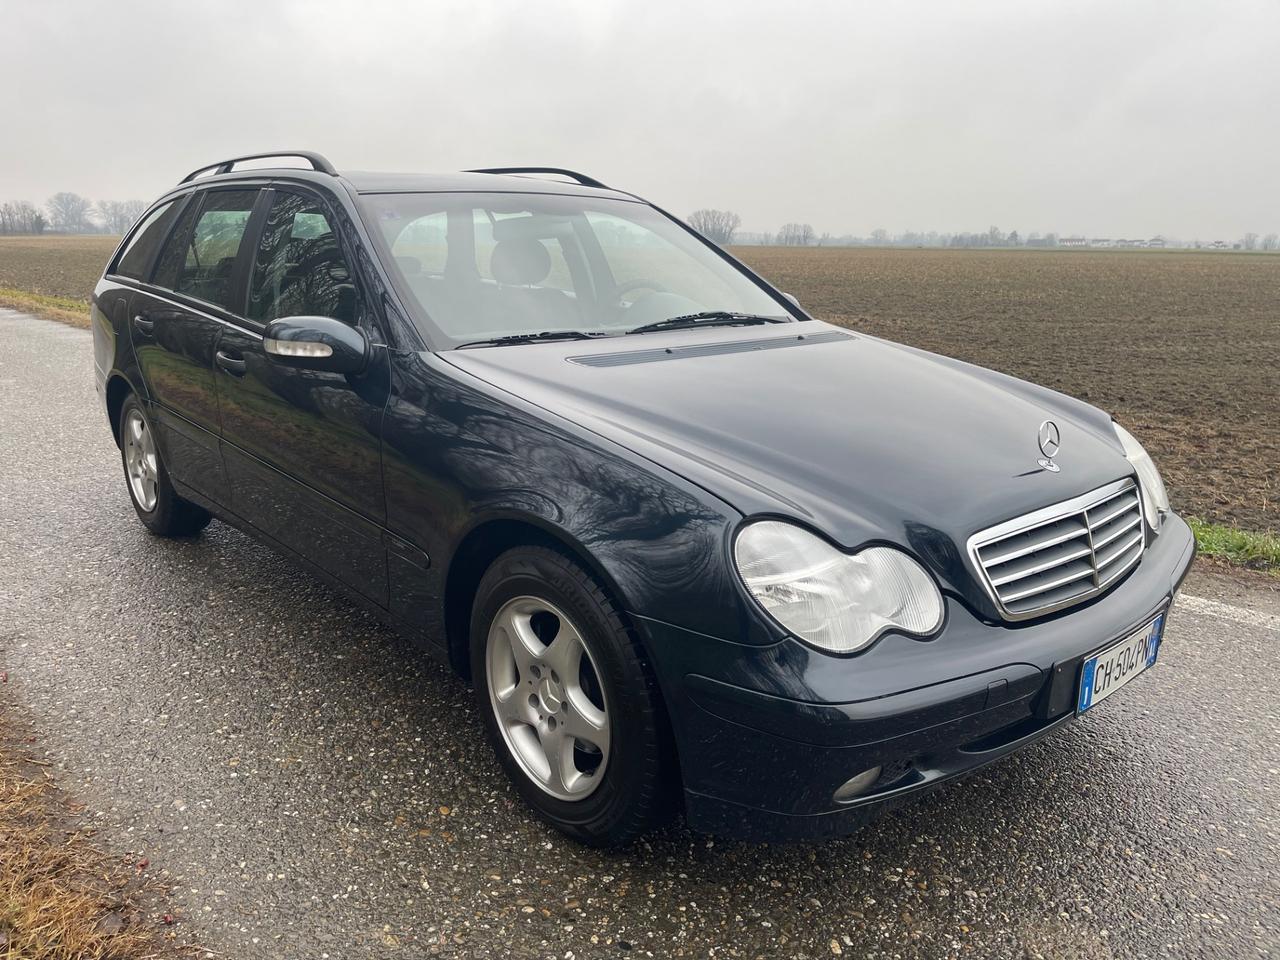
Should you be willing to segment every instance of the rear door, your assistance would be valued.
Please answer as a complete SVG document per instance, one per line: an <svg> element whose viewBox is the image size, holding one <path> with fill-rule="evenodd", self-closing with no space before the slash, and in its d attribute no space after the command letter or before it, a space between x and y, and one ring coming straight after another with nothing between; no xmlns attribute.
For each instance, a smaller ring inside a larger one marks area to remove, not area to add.
<svg viewBox="0 0 1280 960"><path fill-rule="evenodd" d="M339 217L323 194L292 185L268 191L256 244L246 264L248 286L243 316L223 330L216 357L223 452L235 513L382 607L388 603L384 533L385 517L380 440L382 418L388 395L389 357L369 300L355 272L351 243L338 231ZM261 345L267 322L285 316L327 316L364 330L375 346L369 369L359 377L280 366L270 360Z"/></svg>
<svg viewBox="0 0 1280 960"><path fill-rule="evenodd" d="M217 503L227 503L227 486L218 444L219 423L214 375L216 345L245 265L241 247L251 213L260 191L255 188L201 190L190 198L157 258L149 281L132 297L130 327L139 367L158 422L162 453L168 471L179 485L189 487Z"/></svg>

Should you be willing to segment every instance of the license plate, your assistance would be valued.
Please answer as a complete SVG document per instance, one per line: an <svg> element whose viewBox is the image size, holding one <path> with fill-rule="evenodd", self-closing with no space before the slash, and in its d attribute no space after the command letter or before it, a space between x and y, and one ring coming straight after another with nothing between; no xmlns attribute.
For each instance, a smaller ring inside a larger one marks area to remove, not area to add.
<svg viewBox="0 0 1280 960"><path fill-rule="evenodd" d="M1082 713L1096 705L1139 675L1156 662L1166 614L1162 613L1146 625L1110 647L1085 661L1082 672L1076 712Z"/></svg>

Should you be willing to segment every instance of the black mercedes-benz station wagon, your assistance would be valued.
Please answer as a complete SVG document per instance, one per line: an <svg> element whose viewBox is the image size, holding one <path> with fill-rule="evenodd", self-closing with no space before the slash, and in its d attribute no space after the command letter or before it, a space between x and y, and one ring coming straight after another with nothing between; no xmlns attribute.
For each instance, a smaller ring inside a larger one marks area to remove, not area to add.
<svg viewBox="0 0 1280 960"><path fill-rule="evenodd" d="M414 638L471 682L497 758L531 807L557 827L587 844L625 843L681 805L693 829L727 836L811 838L847 833L889 805L1010 754L1094 708L1156 662L1170 605L1195 553L1189 527L1171 511L1159 473L1138 441L1104 412L1040 386L810 318L795 301L655 205L571 171L517 167L432 176L337 172L322 156L305 152L235 158L195 172L155 203L117 249L92 297L96 380L139 519L158 536L193 536L215 516L267 543Z"/></svg>

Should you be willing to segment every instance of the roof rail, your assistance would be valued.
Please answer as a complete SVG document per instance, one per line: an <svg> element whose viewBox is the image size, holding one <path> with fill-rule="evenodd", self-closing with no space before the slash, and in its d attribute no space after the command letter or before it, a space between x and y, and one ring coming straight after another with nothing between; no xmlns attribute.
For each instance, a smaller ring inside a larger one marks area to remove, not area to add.
<svg viewBox="0 0 1280 960"><path fill-rule="evenodd" d="M603 183L591 177L568 169L553 167L505 167L501 168L486 168L469 170L464 172L469 172L500 175L511 174L517 175L524 174L553 174L569 177L584 186L603 189L610 189Z"/></svg>
<svg viewBox="0 0 1280 960"><path fill-rule="evenodd" d="M307 160L315 171L337 176L337 171L325 157L312 151L295 150L293 151L274 151L238 156L196 169L183 178L179 183L186 183L196 179L198 175L213 169L216 175L230 172L238 162L276 157L290 157Z"/></svg>

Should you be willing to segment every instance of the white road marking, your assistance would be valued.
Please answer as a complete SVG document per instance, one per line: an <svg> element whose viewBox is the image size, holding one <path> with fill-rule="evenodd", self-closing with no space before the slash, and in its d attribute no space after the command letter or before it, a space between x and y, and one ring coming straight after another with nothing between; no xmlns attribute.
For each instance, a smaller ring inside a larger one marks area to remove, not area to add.
<svg viewBox="0 0 1280 960"><path fill-rule="evenodd" d="M1280 633L1280 615L1272 614L1245 608L1210 599L1180 594L1174 604L1174 617L1175 621L1179 611L1187 611L1230 621L1243 625Z"/></svg>

